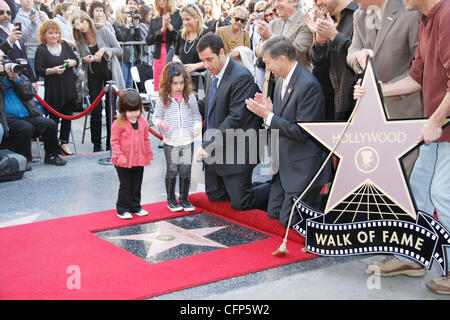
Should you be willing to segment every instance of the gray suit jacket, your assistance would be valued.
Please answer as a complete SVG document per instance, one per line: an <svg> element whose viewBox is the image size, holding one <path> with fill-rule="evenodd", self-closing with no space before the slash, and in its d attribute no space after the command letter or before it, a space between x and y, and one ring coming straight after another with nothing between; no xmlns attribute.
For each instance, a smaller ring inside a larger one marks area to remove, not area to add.
<svg viewBox="0 0 450 320"><path fill-rule="evenodd" d="M418 36L420 12L406 10L401 0L389 0L386 7L378 34L376 29L368 27L367 11L358 9L354 14L353 27L353 37L351 46L348 50L347 63L357 72L362 72L356 58L358 52L364 48L373 50L376 70L379 78L383 83L395 82L409 75L409 69L414 56L416 47L418 43ZM423 107L420 93L417 92L409 95L397 96L385 98L385 102L389 115L389 119L412 118L423 117Z"/></svg>
<svg viewBox="0 0 450 320"><path fill-rule="evenodd" d="M298 62L307 70L311 72L312 68L312 64L307 56L308 51L313 42L313 36L311 32L308 28L304 20L304 16L303 11L299 10L294 20L289 27L285 35L292 43L296 50L296 57ZM282 34L284 23L283 19L279 18L273 20L270 24L271 28L273 34L280 35ZM262 48L263 42L261 42L256 49L256 55L260 57L260 52Z"/></svg>

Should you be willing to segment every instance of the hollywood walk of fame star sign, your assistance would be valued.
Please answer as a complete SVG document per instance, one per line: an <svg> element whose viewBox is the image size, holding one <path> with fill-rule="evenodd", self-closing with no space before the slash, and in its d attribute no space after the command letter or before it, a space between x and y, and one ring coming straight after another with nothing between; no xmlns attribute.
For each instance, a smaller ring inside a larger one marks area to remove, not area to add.
<svg viewBox="0 0 450 320"><path fill-rule="evenodd" d="M306 238L306 249L311 252L323 255L344 255L386 253L395 253L409 257L430 268L433 256L439 263L442 269L446 274L445 251L441 246L450 244L450 234L431 216L417 212L400 160L406 154L417 146L416 142L426 120L387 120L372 61L369 61L362 84L366 91L365 95L358 100L349 122L315 123L298 123L301 127L340 158L324 213L319 212L299 202L297 210L303 220L293 227Z"/></svg>

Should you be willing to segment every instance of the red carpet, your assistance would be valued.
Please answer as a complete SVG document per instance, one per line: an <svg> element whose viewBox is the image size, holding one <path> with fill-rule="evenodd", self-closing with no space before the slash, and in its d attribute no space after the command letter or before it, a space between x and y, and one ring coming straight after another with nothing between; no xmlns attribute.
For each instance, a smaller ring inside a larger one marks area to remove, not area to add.
<svg viewBox="0 0 450 320"><path fill-rule="evenodd" d="M300 250L304 245L304 239L294 231L290 232L290 240L287 244L289 254L280 258L271 255L281 244L285 230L278 222L267 217L266 213L258 210L239 212L231 209L229 203L210 203L203 192L189 196L191 201L197 207L196 211L188 214L204 211L270 235L267 239L247 244L173 260L152 264L96 236L93 232L177 217L187 213L173 213L168 210L165 202L150 204L142 206L151 213L144 217L135 217L130 220L121 220L116 217L115 210L106 211L15 226L0 229L0 299L136 299L142 299L228 278L263 270L315 257ZM75 275L79 275L80 288L71 288L70 284Z"/></svg>

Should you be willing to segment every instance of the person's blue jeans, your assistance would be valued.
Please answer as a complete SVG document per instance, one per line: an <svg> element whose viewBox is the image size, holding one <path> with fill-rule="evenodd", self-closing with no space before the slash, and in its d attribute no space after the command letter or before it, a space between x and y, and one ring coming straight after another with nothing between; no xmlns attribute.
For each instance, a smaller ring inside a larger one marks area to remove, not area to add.
<svg viewBox="0 0 450 320"><path fill-rule="evenodd" d="M0 144L1 144L4 134L4 129L1 123L0 126Z"/></svg>
<svg viewBox="0 0 450 320"><path fill-rule="evenodd" d="M131 73L131 67L133 67L133 64L124 62L122 64L122 68L125 86L127 88L133 88L133 81Z"/></svg>
<svg viewBox="0 0 450 320"><path fill-rule="evenodd" d="M410 177L410 184L413 196L415 200L418 210L429 215L433 215L435 208L439 220L446 229L450 231L450 143L446 142L439 142L441 143L423 144L419 150L419 156L416 161ZM450 248L447 247L447 257L450 257Z"/></svg>

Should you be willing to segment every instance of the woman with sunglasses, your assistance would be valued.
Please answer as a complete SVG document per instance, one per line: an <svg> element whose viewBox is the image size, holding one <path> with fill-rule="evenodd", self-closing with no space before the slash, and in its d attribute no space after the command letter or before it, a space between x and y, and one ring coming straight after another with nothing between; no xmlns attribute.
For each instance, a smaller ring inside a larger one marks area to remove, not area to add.
<svg viewBox="0 0 450 320"><path fill-rule="evenodd" d="M174 59L178 60L182 63L188 73L196 72L200 72L204 70L204 63L200 60L196 47L199 39L208 32L208 28L204 25L202 12L199 7L193 4L189 4L181 8L180 12L183 23L183 29L178 33L175 44L175 54ZM197 93L198 90L199 76L195 75L191 77L194 84L194 89Z"/></svg>
<svg viewBox="0 0 450 320"><path fill-rule="evenodd" d="M267 23L269 23L276 18L276 11L274 7L269 4L268 4L265 9L264 12L264 18Z"/></svg>
<svg viewBox="0 0 450 320"><path fill-rule="evenodd" d="M248 16L247 10L243 7L238 6L233 10L232 14L231 25L221 27L217 29L216 33L223 41L226 53L230 55L235 60L239 59L239 53L234 49L240 46L245 46L251 48L249 32L247 32L243 29L246 23Z"/></svg>

